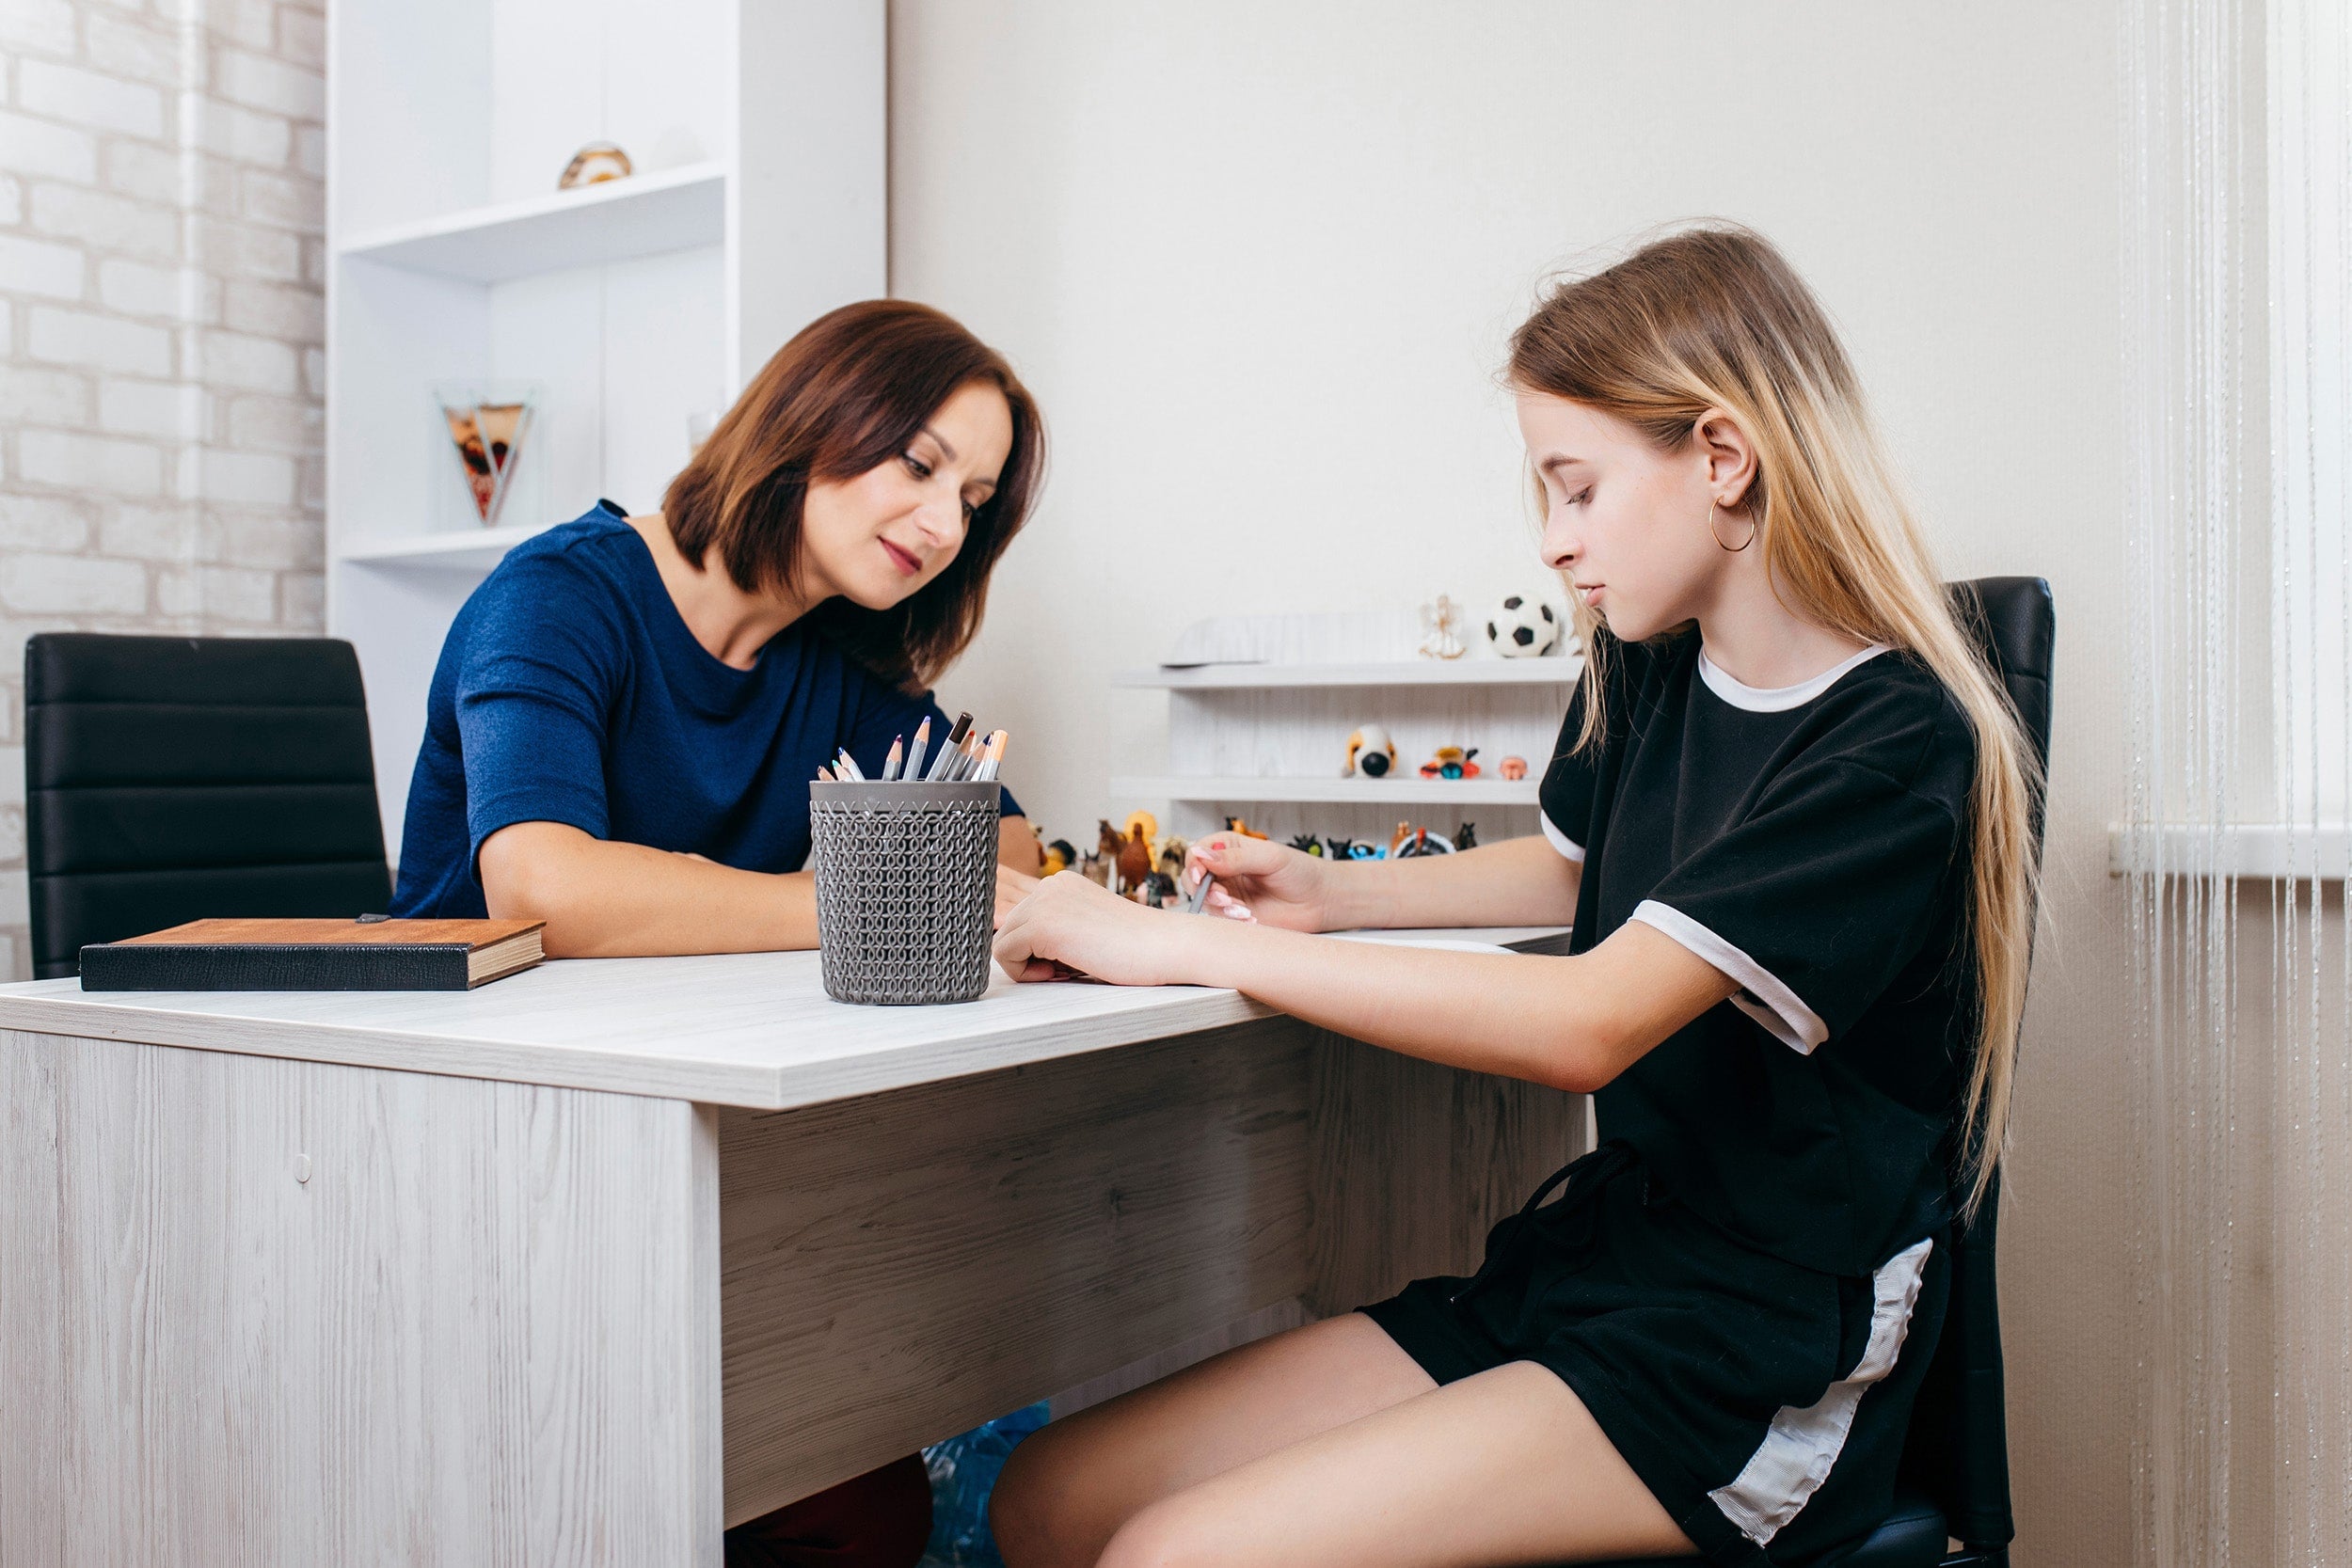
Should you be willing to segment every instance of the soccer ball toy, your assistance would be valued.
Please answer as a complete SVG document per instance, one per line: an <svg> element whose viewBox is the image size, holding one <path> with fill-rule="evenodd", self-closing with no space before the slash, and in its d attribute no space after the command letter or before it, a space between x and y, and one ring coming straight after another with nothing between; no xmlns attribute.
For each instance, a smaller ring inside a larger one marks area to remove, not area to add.
<svg viewBox="0 0 2352 1568"><path fill-rule="evenodd" d="M1497 655L1506 657L1530 657L1549 655L1559 644L1562 628L1560 618L1549 604L1515 594L1503 599L1486 621L1486 635Z"/></svg>

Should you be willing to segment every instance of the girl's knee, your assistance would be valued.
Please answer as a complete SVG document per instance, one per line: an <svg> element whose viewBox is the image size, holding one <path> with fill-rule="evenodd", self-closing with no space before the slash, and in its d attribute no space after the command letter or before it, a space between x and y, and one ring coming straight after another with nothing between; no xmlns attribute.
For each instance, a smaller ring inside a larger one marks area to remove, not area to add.
<svg viewBox="0 0 2352 1568"><path fill-rule="evenodd" d="M1050 1426L1027 1437L1010 1453L989 1497L988 1509L989 1530L1009 1568L1087 1568L1072 1560L1069 1468Z"/></svg>
<svg viewBox="0 0 2352 1568"><path fill-rule="evenodd" d="M1093 1568L1209 1568L1234 1560L1229 1547L1202 1512L1183 1506L1180 1495L1143 1509L1120 1527L1097 1559Z"/></svg>

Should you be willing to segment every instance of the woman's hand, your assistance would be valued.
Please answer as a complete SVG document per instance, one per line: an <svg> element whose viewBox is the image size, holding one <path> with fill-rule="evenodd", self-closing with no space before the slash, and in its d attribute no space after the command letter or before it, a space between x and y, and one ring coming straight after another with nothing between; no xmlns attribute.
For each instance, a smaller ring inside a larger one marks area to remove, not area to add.
<svg viewBox="0 0 2352 1568"><path fill-rule="evenodd" d="M997 866L993 915L994 927L1000 929L1012 910L1042 885L1042 879L1016 869L1000 862Z"/></svg>
<svg viewBox="0 0 2352 1568"><path fill-rule="evenodd" d="M1338 919L1337 864L1322 858L1240 833L1218 833L1190 846L1183 885L1188 893L1203 871L1217 878L1204 906L1205 911L1300 931L1319 931L1352 923Z"/></svg>
<svg viewBox="0 0 2352 1568"><path fill-rule="evenodd" d="M1001 881L999 925L994 958L1017 982L1058 979L1074 971L1115 985L1188 984L1197 972L1199 940L1208 923L1168 911L1152 911L1111 893L1074 871L1064 871L1034 884L1034 891L1008 912L1003 909Z"/></svg>

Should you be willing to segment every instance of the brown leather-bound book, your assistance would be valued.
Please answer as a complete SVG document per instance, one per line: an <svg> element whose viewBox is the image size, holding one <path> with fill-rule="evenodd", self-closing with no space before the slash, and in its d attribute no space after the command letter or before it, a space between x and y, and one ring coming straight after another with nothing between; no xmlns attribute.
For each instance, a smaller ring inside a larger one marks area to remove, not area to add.
<svg viewBox="0 0 2352 1568"><path fill-rule="evenodd" d="M81 986L84 990L469 990L541 962L544 921L430 919L203 919L120 942L85 945L81 951Z"/></svg>

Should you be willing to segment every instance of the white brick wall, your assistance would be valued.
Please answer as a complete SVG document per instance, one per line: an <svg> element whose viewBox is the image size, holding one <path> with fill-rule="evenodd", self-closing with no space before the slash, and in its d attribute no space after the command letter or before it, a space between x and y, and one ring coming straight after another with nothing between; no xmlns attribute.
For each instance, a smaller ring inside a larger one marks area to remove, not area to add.
<svg viewBox="0 0 2352 1568"><path fill-rule="evenodd" d="M323 596L321 495L323 6L300 0L0 0L0 978L27 974L22 647L26 635L47 629L232 634L317 631Z"/></svg>

